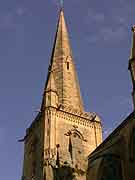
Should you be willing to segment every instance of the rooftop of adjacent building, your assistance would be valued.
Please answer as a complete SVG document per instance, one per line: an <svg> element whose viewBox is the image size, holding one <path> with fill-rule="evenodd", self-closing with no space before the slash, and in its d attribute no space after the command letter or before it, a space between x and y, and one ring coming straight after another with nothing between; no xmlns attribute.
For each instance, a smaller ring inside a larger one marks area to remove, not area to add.
<svg viewBox="0 0 135 180"><path fill-rule="evenodd" d="M100 152L105 150L107 147L108 146L106 146L109 141L111 142L113 139L114 138L118 135L119 135L121 130L128 125L131 121L135 121L135 111L134 111L126 117L125 120L122 121L122 124L121 122L115 130L114 128L114 131L100 144L88 157L89 161L90 159L94 159L99 152L100 154Z"/></svg>

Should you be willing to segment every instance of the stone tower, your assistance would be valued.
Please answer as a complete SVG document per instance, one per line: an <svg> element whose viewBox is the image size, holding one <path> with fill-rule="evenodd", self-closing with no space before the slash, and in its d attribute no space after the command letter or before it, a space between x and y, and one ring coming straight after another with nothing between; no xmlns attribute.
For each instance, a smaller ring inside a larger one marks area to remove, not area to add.
<svg viewBox="0 0 135 180"><path fill-rule="evenodd" d="M30 127L26 131L26 135L24 139L25 146L24 151L23 180L70 180L74 179L81 180L85 180L86 176L87 164L87 157L102 141L102 131L100 119L96 113L86 112L84 110L78 81L76 72L67 29L64 17L64 13L61 8L58 21L56 34L49 66L47 78L45 86L42 100L41 109L37 116Z"/></svg>
<svg viewBox="0 0 135 180"><path fill-rule="evenodd" d="M131 53L129 61L129 68L131 75L133 87L132 94L134 107L135 109L135 26L133 26L132 29L132 35L133 33L132 42Z"/></svg>

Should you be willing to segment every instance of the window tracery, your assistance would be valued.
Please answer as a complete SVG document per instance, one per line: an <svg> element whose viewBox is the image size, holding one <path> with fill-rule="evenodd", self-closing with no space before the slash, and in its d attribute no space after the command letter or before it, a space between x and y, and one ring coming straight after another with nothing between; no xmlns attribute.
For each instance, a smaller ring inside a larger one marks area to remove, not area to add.
<svg viewBox="0 0 135 180"><path fill-rule="evenodd" d="M85 160L84 155L83 151L84 153L84 141L86 141L82 133L77 129L78 127L73 126L73 129L70 130L66 133L64 134L69 137L68 150L69 151L72 163L75 168L77 167L77 169L82 169L80 168L85 167L85 162L86 164Z"/></svg>

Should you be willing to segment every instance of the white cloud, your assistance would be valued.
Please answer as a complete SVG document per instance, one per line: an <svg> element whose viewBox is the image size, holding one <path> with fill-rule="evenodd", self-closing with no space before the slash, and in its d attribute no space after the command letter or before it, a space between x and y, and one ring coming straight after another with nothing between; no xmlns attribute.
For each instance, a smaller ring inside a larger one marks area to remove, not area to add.
<svg viewBox="0 0 135 180"><path fill-rule="evenodd" d="M117 16L114 16L114 20L116 23L125 25L126 21L125 17L119 15L115 15Z"/></svg>
<svg viewBox="0 0 135 180"><path fill-rule="evenodd" d="M1 127L0 130L0 145L2 145L5 141L6 134L5 129Z"/></svg>
<svg viewBox="0 0 135 180"><path fill-rule="evenodd" d="M57 6L58 7L60 7L60 1L58 0L52 0L53 4Z"/></svg>
<svg viewBox="0 0 135 180"><path fill-rule="evenodd" d="M0 14L0 28L11 28L14 26L14 22L13 15L11 13L8 13L4 14Z"/></svg>
<svg viewBox="0 0 135 180"><path fill-rule="evenodd" d="M110 134L112 130L110 129L105 130L104 133L103 131L104 135L106 135L106 136Z"/></svg>
<svg viewBox="0 0 135 180"><path fill-rule="evenodd" d="M99 37L94 35L95 36L92 36L88 38L86 38L86 39L88 43L92 43L92 44L97 42L99 39Z"/></svg>
<svg viewBox="0 0 135 180"><path fill-rule="evenodd" d="M113 128L109 128L103 131L103 137L106 138L110 135L113 130L111 129Z"/></svg>
<svg viewBox="0 0 135 180"><path fill-rule="evenodd" d="M105 17L104 13L97 12L90 9L89 9L87 13L85 18L85 22L86 24L90 24L94 22L95 23L103 23L105 19Z"/></svg>
<svg viewBox="0 0 135 180"><path fill-rule="evenodd" d="M125 28L121 26L119 26L115 29L114 29L110 27L106 27L102 28L100 32L101 38L103 38L106 42L106 40L117 41L117 42L123 39L124 39L124 38L126 34Z"/></svg>
<svg viewBox="0 0 135 180"><path fill-rule="evenodd" d="M27 13L27 9L22 7L18 7L16 10L16 14L19 16L25 15Z"/></svg>
<svg viewBox="0 0 135 180"><path fill-rule="evenodd" d="M10 12L6 12L0 13L0 29L8 29L13 28L17 25L16 21L16 17L19 16L23 16L27 14L28 15L30 15L30 12L24 7L17 7L17 8Z"/></svg>
<svg viewBox="0 0 135 180"><path fill-rule="evenodd" d="M85 16L84 20L88 35L89 36L85 37L89 44L90 43L94 43L98 41L103 41L107 43L115 43L113 42L117 43L124 39L127 34L130 27L131 25L135 23L135 12L134 10L135 2L130 0L128 3L126 0L118 0L116 3L116 0L113 0L115 1L109 3L107 0L105 0L107 4L108 9L106 9L102 7L101 8L97 10L96 7L90 8L88 10Z"/></svg>
<svg viewBox="0 0 135 180"><path fill-rule="evenodd" d="M125 27L129 26L132 21L134 21L135 23L134 15L135 17L135 10L134 12L135 2L133 1L127 1L121 0L120 2L120 6L119 6L115 8L111 9L110 14L110 15L112 18L114 22L119 23L124 25L122 26L127 26Z"/></svg>
<svg viewBox="0 0 135 180"><path fill-rule="evenodd" d="M109 26L105 26L103 27L97 31L88 38L88 36L86 39L88 43L95 43L99 41L110 43L117 43L124 39L127 33L127 32L123 26L119 26L115 27L115 29Z"/></svg>

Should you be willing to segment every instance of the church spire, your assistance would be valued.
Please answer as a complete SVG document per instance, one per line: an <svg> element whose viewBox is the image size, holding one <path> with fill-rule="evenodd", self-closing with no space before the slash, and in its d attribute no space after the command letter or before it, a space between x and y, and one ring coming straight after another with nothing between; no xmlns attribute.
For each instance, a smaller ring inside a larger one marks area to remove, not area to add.
<svg viewBox="0 0 135 180"><path fill-rule="evenodd" d="M83 111L83 107L81 98L80 89L78 81L74 63L69 37L65 21L64 15L63 8L61 8L57 26L57 30L56 32L55 39L52 52L47 79L45 87L45 92L48 85L51 73L53 73L54 82L56 86L58 97L58 104L62 107L66 107L71 106L75 109L82 111Z"/></svg>
<svg viewBox="0 0 135 180"><path fill-rule="evenodd" d="M129 68L131 75L133 87L132 95L133 99L134 109L135 107L135 26L133 26L132 29L132 42L131 53L129 61Z"/></svg>

